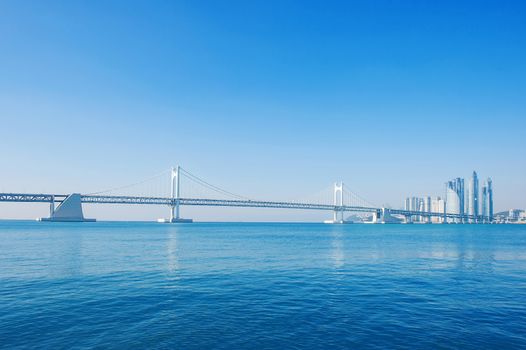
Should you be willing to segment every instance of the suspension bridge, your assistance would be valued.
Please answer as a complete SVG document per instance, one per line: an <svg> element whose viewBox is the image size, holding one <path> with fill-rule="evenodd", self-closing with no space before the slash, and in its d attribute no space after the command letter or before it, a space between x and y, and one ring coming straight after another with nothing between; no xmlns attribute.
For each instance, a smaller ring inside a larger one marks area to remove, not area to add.
<svg viewBox="0 0 526 350"><path fill-rule="evenodd" d="M439 222L479 222L482 218L443 212L410 211L378 207L372 204L360 196L344 187L343 182L338 182L329 188L321 191L309 197L283 201L262 200L254 199L233 193L212 184L178 166L142 181L127 185L85 194L77 193L66 194L0 193L0 202L45 203L49 203L50 209L49 217L36 219L42 221L60 221L71 222L96 221L84 217L82 204L130 205L161 205L169 208L169 217L157 220L166 223L189 223L193 220L181 216L181 206L195 206L293 209L327 211L332 212L332 218L325 223L346 223L345 213L362 213L371 216L371 223L385 223L398 222L394 216L404 217L404 222L411 222L414 217L424 218L423 222L431 222L431 217L439 218Z"/></svg>

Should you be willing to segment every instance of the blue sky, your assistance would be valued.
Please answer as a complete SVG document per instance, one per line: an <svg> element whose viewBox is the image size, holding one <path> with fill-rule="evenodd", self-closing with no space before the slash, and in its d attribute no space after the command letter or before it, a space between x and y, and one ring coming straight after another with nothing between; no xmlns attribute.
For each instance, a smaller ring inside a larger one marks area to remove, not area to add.
<svg viewBox="0 0 526 350"><path fill-rule="evenodd" d="M177 164L223 188L252 197L285 199L316 192L339 179L373 203L400 206L405 196L443 194L444 182L453 177L468 177L474 168L482 178L493 177L497 210L526 206L525 158L526 70L526 7L521 1L317 1L1 1L0 6L0 120L2 161L0 191L90 192L140 180ZM324 213L200 209L185 209L197 219L319 220ZM165 209L93 207L86 210L98 218L150 219ZM44 206L0 205L1 217L33 217L46 211Z"/></svg>

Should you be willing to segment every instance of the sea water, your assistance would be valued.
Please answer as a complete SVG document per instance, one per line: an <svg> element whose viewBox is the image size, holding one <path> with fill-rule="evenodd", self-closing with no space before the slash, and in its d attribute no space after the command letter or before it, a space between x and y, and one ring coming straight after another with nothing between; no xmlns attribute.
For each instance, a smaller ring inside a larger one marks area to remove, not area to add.
<svg viewBox="0 0 526 350"><path fill-rule="evenodd" d="M11 349L41 348L52 349L343 349L377 348L482 349L526 348L526 225L334 225L312 224L226 223L163 224L153 223L48 223L4 221L0 223L0 348Z"/></svg>

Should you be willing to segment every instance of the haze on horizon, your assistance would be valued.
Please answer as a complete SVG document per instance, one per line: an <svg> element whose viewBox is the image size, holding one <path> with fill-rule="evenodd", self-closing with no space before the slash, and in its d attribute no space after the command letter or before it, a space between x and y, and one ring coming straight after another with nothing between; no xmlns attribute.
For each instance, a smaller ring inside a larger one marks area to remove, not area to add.
<svg viewBox="0 0 526 350"><path fill-rule="evenodd" d="M0 192L91 192L138 181L178 164L215 185L252 198L289 199L309 195L339 180L374 204L401 207L406 196L444 196L444 182L456 177L468 178L475 169L481 180L492 177L495 191L495 211L526 207L526 146L524 119L526 108L526 5L516 1L442 1L437 3L414 1L235 1L223 2L201 1L6 1L0 2L0 144L1 151ZM201 208L183 208L183 215L199 220L319 221L328 217L326 212ZM149 220L168 215L166 208L86 206L87 218ZM47 205L0 204L0 218L32 218L47 214Z"/></svg>

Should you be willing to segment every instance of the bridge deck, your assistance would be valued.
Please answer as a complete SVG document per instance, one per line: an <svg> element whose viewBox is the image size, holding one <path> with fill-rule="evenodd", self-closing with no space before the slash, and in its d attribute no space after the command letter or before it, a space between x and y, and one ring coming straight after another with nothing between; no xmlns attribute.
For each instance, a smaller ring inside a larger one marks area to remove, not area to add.
<svg viewBox="0 0 526 350"><path fill-rule="evenodd" d="M225 200L198 198L179 198L179 205L196 206L248 207L261 208L296 209L317 210L354 212L377 213L381 212L382 208L355 206L337 206L325 204L270 201L234 200ZM81 195L81 199L82 203L91 204L110 204L163 205L170 206L175 205L177 200L169 197L116 196L90 195ZM61 202L68 196L63 194L41 194L19 193L0 193L0 202L31 202L42 203ZM457 219L467 219L474 220L476 216L445 213L410 211L395 209L385 209L388 213L397 215L408 216L443 217Z"/></svg>

